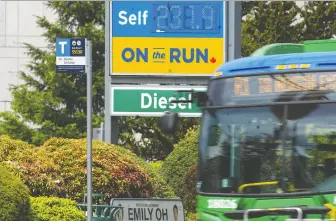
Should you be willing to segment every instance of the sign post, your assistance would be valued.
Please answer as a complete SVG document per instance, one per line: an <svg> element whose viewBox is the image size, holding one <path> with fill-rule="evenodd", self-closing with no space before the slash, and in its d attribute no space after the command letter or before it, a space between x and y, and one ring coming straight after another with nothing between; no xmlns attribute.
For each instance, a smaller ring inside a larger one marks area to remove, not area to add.
<svg viewBox="0 0 336 221"><path fill-rule="evenodd" d="M88 221L92 221L92 42L89 40L85 40L85 44L87 51L86 61L87 61L86 65L87 83L87 201L88 207L87 211Z"/></svg>
<svg viewBox="0 0 336 221"><path fill-rule="evenodd" d="M87 77L87 220L92 221L92 42L84 38L56 38L56 73L86 73Z"/></svg>

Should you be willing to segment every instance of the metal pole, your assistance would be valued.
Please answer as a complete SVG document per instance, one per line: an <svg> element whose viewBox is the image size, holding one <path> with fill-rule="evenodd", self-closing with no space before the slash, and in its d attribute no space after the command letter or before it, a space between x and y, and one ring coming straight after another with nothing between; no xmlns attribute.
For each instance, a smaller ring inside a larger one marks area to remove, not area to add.
<svg viewBox="0 0 336 221"><path fill-rule="evenodd" d="M88 221L92 221L92 42L89 40L85 39L86 53L86 63L87 85L87 219Z"/></svg>
<svg viewBox="0 0 336 221"><path fill-rule="evenodd" d="M223 35L224 39L224 62L225 64L228 60L229 62L229 34L228 34L230 29L229 28L229 2L224 0L223 3L223 13L224 13L223 17L224 21L223 20L224 29L223 27L224 33Z"/></svg>
<svg viewBox="0 0 336 221"><path fill-rule="evenodd" d="M241 57L241 27L242 11L241 13L242 7L242 2L240 1L225 1L225 15L224 13L225 21L224 20L225 28L225 46L224 46L226 50L225 57L225 61L231 61L233 60Z"/></svg>
<svg viewBox="0 0 336 221"><path fill-rule="evenodd" d="M110 52L110 46L111 42L110 42L112 38L110 38L110 28L111 24L110 17L110 1L105 1L105 93L104 98L105 98L104 102L105 102L104 123L104 142L111 143L111 90L111 85L110 66L111 59ZM111 4L112 6L112 1Z"/></svg>
<svg viewBox="0 0 336 221"><path fill-rule="evenodd" d="M103 141L105 140L104 137L104 123L102 122L100 127L101 133L100 139L101 138L100 140Z"/></svg>

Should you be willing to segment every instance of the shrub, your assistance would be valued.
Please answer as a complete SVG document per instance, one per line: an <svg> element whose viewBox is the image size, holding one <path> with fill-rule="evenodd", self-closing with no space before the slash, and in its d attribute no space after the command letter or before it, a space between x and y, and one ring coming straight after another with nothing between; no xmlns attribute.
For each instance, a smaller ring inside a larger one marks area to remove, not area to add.
<svg viewBox="0 0 336 221"><path fill-rule="evenodd" d="M11 139L9 136L5 135L1 136L0 137L0 162L7 160L11 160L14 156L15 157L17 152L28 148L32 148L33 146L29 144L22 141L16 140Z"/></svg>
<svg viewBox="0 0 336 221"><path fill-rule="evenodd" d="M151 178L151 182L153 186L154 191L152 195L153 198L175 198L176 196L173 190L166 182L163 175L157 170L160 168L156 167L159 165L154 166L150 163L145 163L145 161L141 158L137 157L134 153L131 153L127 150L123 148L122 147L121 151L125 151L124 154L131 154L131 155L137 164L144 168Z"/></svg>
<svg viewBox="0 0 336 221"><path fill-rule="evenodd" d="M21 176L24 181L30 189L33 196L54 196L64 198L70 198L78 201L82 199L86 191L86 139L73 139L51 138L40 147L25 148L17 152L11 161L5 161L17 175ZM173 193L165 183L164 179L159 175L146 163L130 151L122 147L108 144L98 141L93 141L93 192L98 193L104 193L108 197L167 197L172 195Z"/></svg>
<svg viewBox="0 0 336 221"><path fill-rule="evenodd" d="M189 170L186 176L185 181L185 186L183 187L186 191L184 195L183 194L184 207L188 209L189 212L195 212L196 210L196 174L197 164L194 164Z"/></svg>
<svg viewBox="0 0 336 221"><path fill-rule="evenodd" d="M7 221L25 221L29 220L30 205L29 194L29 190L20 180L20 179L10 172L4 167L0 164L0 220Z"/></svg>
<svg viewBox="0 0 336 221"><path fill-rule="evenodd" d="M157 172L159 172L162 166L163 162L164 161L157 161L153 162L149 162L148 164Z"/></svg>
<svg viewBox="0 0 336 221"><path fill-rule="evenodd" d="M31 214L30 221L85 221L86 219L85 212L79 210L76 206L76 202L69 199L65 199L53 197L35 197L37 198L31 197L31 208L32 212Z"/></svg>
<svg viewBox="0 0 336 221"><path fill-rule="evenodd" d="M186 213L186 215L185 220L188 221L196 221L197 219L197 213Z"/></svg>
<svg viewBox="0 0 336 221"><path fill-rule="evenodd" d="M196 186L195 182L189 180L186 186L186 180L188 180L188 173L192 173L191 170L193 166L197 163L198 151L198 134L199 126L195 126L188 131L184 139L175 145L175 148L171 154L167 157L162 166L160 170L164 176L167 182L173 189L177 196L179 196L183 200L185 209L192 211L194 206L190 208L190 205L192 205L192 202L187 202L186 200L194 190L194 188L190 189L190 186Z"/></svg>

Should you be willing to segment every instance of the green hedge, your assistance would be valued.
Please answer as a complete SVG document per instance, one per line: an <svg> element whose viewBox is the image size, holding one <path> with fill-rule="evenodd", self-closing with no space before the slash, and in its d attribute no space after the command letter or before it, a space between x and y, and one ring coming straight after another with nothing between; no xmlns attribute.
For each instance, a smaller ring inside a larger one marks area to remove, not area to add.
<svg viewBox="0 0 336 221"><path fill-rule="evenodd" d="M16 152L7 156L2 159L24 182L29 188L33 196L53 196L63 198L69 198L81 202L86 191L86 139L74 139L52 138L39 147L25 146L26 144L22 142L22 148L16 148ZM165 184L165 180L149 165L130 151L122 147L108 144L98 141L93 141L93 191L96 193L104 193L108 198L117 197L170 197L174 196L174 192ZM13 140L9 141L6 138L0 137L0 150L7 149L11 149L11 142L15 146L18 141ZM2 140L6 140L6 148L3 148L4 145Z"/></svg>
<svg viewBox="0 0 336 221"><path fill-rule="evenodd" d="M160 172L163 162L164 161L156 161L155 162L151 162L147 163L157 172Z"/></svg>
<svg viewBox="0 0 336 221"><path fill-rule="evenodd" d="M12 160L16 156L18 152L25 150L23 149L28 149L33 147L33 146L29 144L19 140L15 140L6 135L2 135L1 137L0 135L0 162L7 160Z"/></svg>
<svg viewBox="0 0 336 221"><path fill-rule="evenodd" d="M53 197L35 197L37 198L31 197L31 210L32 210L31 214L30 221L85 221L86 219L85 212L79 210L76 206L76 202L71 200Z"/></svg>
<svg viewBox="0 0 336 221"><path fill-rule="evenodd" d="M29 190L20 180L20 179L6 169L4 166L0 165L0 221L28 221L30 213L30 207Z"/></svg>
<svg viewBox="0 0 336 221"><path fill-rule="evenodd" d="M188 130L186 134L185 138L175 145L173 152L167 157L162 166L160 171L164 176L167 182L173 189L177 196L178 196L183 200L185 209L191 212L195 210L195 203L192 201L190 201L190 197L195 191L196 182L192 180L193 171L191 171L197 162L198 154L198 142L199 126L196 126Z"/></svg>
<svg viewBox="0 0 336 221"><path fill-rule="evenodd" d="M194 165L190 167L188 172L186 175L185 180L185 184L183 188L184 188L186 192L183 195L184 207L188 209L189 212L195 212L196 210L196 174L197 164L194 164Z"/></svg>
<svg viewBox="0 0 336 221"><path fill-rule="evenodd" d="M197 219L197 213L187 213L185 217L185 221L196 221Z"/></svg>

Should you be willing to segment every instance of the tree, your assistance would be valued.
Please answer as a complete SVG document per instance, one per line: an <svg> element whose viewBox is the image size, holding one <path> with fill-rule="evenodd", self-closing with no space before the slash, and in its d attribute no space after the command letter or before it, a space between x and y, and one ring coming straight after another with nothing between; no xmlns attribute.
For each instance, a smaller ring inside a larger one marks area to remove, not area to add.
<svg viewBox="0 0 336 221"><path fill-rule="evenodd" d="M257 6L258 4L256 2L252 1L243 1L242 4L242 17L246 16L246 15L250 14L251 10Z"/></svg>
<svg viewBox="0 0 336 221"><path fill-rule="evenodd" d="M45 30L43 36L48 40L48 50L42 50L30 44L26 44L31 61L29 65L29 71L20 73L20 77L24 83L11 89L13 97L12 106L13 111L0 114L0 134L8 134L13 138L22 140L39 145L51 137L80 138L86 136L86 76L82 74L60 74L55 72L55 37L72 37L85 36L93 41L93 126L97 127L102 121L104 106L104 65L105 61L104 32L104 2L69 2L51 1L46 3L58 16L58 20L54 23L49 22L45 17L37 17L37 23L39 27ZM157 125L158 118L148 118L124 117L119 120L120 143L147 159L162 159L170 153L176 140L162 134ZM180 134L184 133L190 125L194 125L195 119L185 119ZM138 144L143 144L137 146L134 139L134 133L142 133L142 139Z"/></svg>
<svg viewBox="0 0 336 221"><path fill-rule="evenodd" d="M145 159L150 161L163 160L173 151L175 145L180 139L184 137L188 129L194 126L199 124L199 118L181 118L179 123L179 127L177 131L175 136L168 136L163 133L160 129L158 125L158 118L129 117L125 118L121 118L120 123L120 127L122 131L121 137L123 146L131 150L137 154ZM134 133L141 134L141 140L137 142Z"/></svg>
<svg viewBox="0 0 336 221"><path fill-rule="evenodd" d="M302 40L331 39L336 32L336 3L331 1L308 1L304 6L301 12L302 21L300 24L302 31L302 37L301 35Z"/></svg>
<svg viewBox="0 0 336 221"><path fill-rule="evenodd" d="M297 25L298 19L297 17L300 12L300 8L296 4L294 1L261 1L259 2L255 2L256 6L252 7L250 11L246 16L246 20L242 24L242 56L248 56L257 49L265 45L273 43L280 43L284 42L291 43L300 42L299 36L300 30L298 24Z"/></svg>
<svg viewBox="0 0 336 221"><path fill-rule="evenodd" d="M48 40L48 49L40 49L30 44L26 44L31 61L28 66L29 72L20 72L20 77L25 83L11 88L13 99L11 105L13 111L1 114L2 119L0 125L2 134L8 134L15 138L19 138L36 144L40 144L50 137L58 137L73 138L84 137L86 133L86 78L85 74L78 73L68 74L55 73L55 38L60 37L72 37L85 36L93 41L93 125L98 126L102 119L102 113L104 102L104 52L104 31L102 26L103 22L104 8L102 2L48 2L47 5L53 9L59 16L59 20L54 23L47 21L45 17L37 17L37 25L45 30L43 36ZM23 127L24 132L20 131Z"/></svg>

